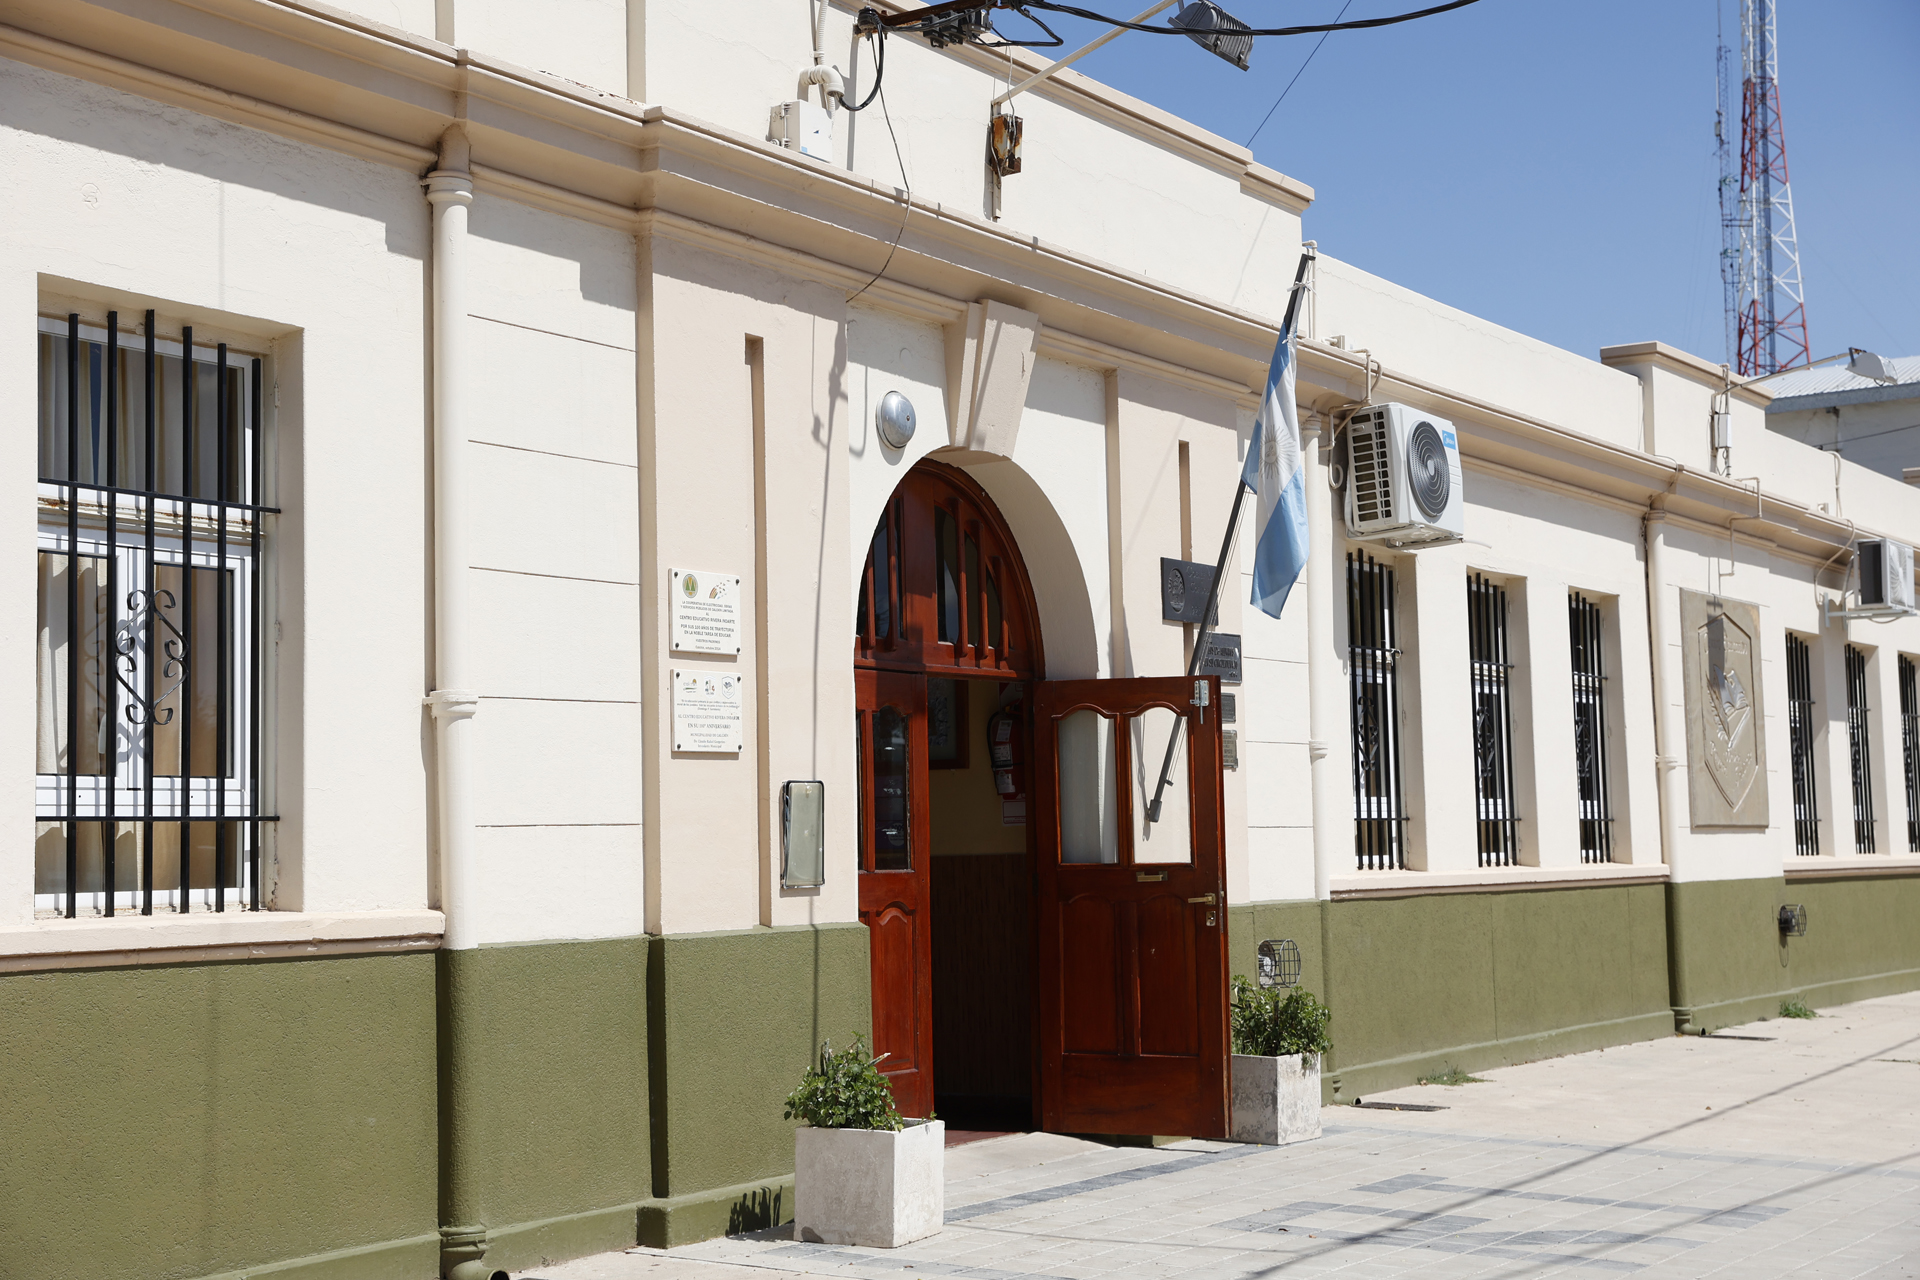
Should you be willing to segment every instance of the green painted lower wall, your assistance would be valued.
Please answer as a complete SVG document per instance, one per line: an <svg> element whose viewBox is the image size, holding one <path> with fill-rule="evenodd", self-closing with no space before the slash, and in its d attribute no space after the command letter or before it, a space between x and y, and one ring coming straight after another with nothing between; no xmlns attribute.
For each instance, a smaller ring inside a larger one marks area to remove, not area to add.
<svg viewBox="0 0 1920 1280"><path fill-rule="evenodd" d="M1920 987L1920 876L1890 875L1840 879L1763 879L1687 882L1668 886L1675 942L1673 960L1676 1016L1687 1031L1702 1032L1776 1015L1781 1001L1792 996L1814 1004L1831 1004ZM1780 906L1789 903L1804 905L1809 913L1806 935L1783 938L1776 925Z"/></svg>
<svg viewBox="0 0 1920 1280"><path fill-rule="evenodd" d="M488 1228L487 1263L512 1270L632 1245L636 1237L636 1205L651 1196L646 987L650 941L644 937L487 947L438 953L441 1125L441 1223Z"/></svg>
<svg viewBox="0 0 1920 1280"><path fill-rule="evenodd" d="M11 1280L187 1280L331 1253L342 1265L330 1274L374 1280L418 1280L437 1271L434 956L416 953L0 975L0 1247L0 1274Z"/></svg>
<svg viewBox="0 0 1920 1280"><path fill-rule="evenodd" d="M664 1247L790 1218L794 1123L782 1119L783 1103L825 1038L843 1046L856 1034L870 1034L870 978L866 927L857 923L657 937L651 940L648 994L650 1064L652 1073L653 1202L639 1216L642 1242Z"/></svg>
<svg viewBox="0 0 1920 1280"><path fill-rule="evenodd" d="M1261 937L1293 937L1302 947L1302 984L1322 995L1334 1012L1331 1030L1335 1046L1322 1073L1328 1101L1346 1101L1454 1066L1470 1070L1649 1038L1672 1031L1667 978L1666 909L1662 885L1636 885L1312 902L1254 904L1230 911L1230 954L1234 972L1253 973L1253 956Z"/></svg>

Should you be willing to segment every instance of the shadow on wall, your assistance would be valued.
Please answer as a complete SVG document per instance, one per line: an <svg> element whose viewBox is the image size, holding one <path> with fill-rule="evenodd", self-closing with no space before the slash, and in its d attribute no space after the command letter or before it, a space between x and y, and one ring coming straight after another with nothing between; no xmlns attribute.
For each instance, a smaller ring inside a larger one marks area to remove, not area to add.
<svg viewBox="0 0 1920 1280"><path fill-rule="evenodd" d="M727 1235L734 1236L775 1226L788 1220L790 1215L785 1204L783 1188L771 1187L749 1192L734 1203L729 1212Z"/></svg>

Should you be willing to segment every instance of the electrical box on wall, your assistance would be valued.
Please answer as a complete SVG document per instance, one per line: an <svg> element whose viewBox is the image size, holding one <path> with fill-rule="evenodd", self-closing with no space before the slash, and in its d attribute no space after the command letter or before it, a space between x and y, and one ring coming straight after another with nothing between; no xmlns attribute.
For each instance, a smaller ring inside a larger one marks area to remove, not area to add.
<svg viewBox="0 0 1920 1280"><path fill-rule="evenodd" d="M1358 540L1378 540L1397 548L1458 542L1464 539L1463 477L1456 432L1451 422L1402 404L1389 403L1357 410L1348 422L1345 514L1350 536Z"/></svg>
<svg viewBox="0 0 1920 1280"><path fill-rule="evenodd" d="M769 141L817 159L832 161L834 157L833 118L825 108L805 100L792 100L774 105L770 115Z"/></svg>

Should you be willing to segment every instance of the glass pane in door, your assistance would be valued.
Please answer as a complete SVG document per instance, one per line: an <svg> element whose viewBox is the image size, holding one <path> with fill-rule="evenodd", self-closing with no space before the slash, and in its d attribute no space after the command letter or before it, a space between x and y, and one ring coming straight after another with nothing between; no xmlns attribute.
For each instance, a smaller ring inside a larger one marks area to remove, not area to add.
<svg viewBox="0 0 1920 1280"><path fill-rule="evenodd" d="M910 819L910 759L907 715L894 707L882 707L873 712L871 737L873 793L873 870L878 871L912 870Z"/></svg>
<svg viewBox="0 0 1920 1280"><path fill-rule="evenodd" d="M1134 863L1185 863L1191 859L1190 782L1184 717L1165 707L1151 707L1129 718L1133 763ZM1168 782L1162 794L1160 821L1149 823L1146 816L1167 755L1170 736L1174 744Z"/></svg>
<svg viewBox="0 0 1920 1280"><path fill-rule="evenodd" d="M1057 755L1061 862L1079 864L1110 864L1118 861L1117 765L1114 747L1114 721L1084 707L1060 719L1057 726Z"/></svg>

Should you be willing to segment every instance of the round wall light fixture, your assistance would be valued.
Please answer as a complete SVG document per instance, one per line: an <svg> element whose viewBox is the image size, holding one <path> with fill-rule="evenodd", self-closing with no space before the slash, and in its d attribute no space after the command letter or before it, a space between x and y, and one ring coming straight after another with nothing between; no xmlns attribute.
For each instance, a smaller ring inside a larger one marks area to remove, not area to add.
<svg viewBox="0 0 1920 1280"><path fill-rule="evenodd" d="M910 400L899 391L889 391L882 399L876 412L877 428L883 442L892 449L904 449L910 442L916 430L916 415Z"/></svg>

